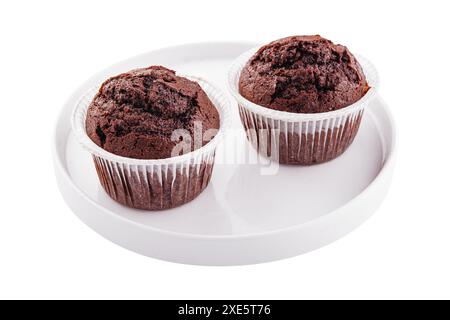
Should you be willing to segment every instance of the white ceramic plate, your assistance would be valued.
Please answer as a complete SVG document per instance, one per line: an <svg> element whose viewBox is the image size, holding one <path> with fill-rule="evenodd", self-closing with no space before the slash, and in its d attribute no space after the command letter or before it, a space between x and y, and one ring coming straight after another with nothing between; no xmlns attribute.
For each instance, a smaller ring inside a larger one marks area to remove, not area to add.
<svg viewBox="0 0 450 320"><path fill-rule="evenodd" d="M391 116L384 102L378 97L366 111L359 133L350 148L336 160L323 164L309 167L277 166L266 161L250 164L241 159L240 163L230 164L230 156L245 155L249 159L257 159L255 152L248 144L242 131L238 131L219 147L215 169L210 185L198 198L181 207L161 212L148 212L130 209L115 202L108 197L99 184L90 155L75 141L70 126L70 115L76 101L88 89L110 76L133 68L157 64L167 66L181 73L203 77L220 86L226 91L227 69L233 59L256 44L250 43L200 43L167 48L141 55L113 66L96 75L85 83L74 93L63 107L58 119L53 141L54 160L58 184L65 200L78 217L94 230L113 242L143 255L175 262L204 265L233 265L258 263L295 256L331 243L357 227L375 211L385 196L391 180L394 162L395 130ZM234 125L237 130L241 127L236 106Z"/></svg>

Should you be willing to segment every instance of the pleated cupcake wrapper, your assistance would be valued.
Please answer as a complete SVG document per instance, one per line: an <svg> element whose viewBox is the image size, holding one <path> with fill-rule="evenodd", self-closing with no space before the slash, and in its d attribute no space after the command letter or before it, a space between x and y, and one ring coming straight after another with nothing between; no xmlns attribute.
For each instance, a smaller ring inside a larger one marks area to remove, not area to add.
<svg viewBox="0 0 450 320"><path fill-rule="evenodd" d="M199 83L219 112L220 118L220 129L216 136L204 146L192 152L179 156L166 159L145 160L122 157L111 153L98 146L88 137L85 127L87 108L98 90L99 86L91 89L80 99L75 108L72 117L72 126L75 136L82 146L92 154L95 167L100 183L105 191L111 198L124 205L138 209L151 210L161 210L175 207L190 201L199 195L208 186L213 170L216 147L225 135L231 124L229 101L222 92L202 79L188 76L188 78Z"/></svg>
<svg viewBox="0 0 450 320"><path fill-rule="evenodd" d="M248 139L262 155L284 164L308 165L325 162L334 159L343 153L351 144L357 134L365 109L376 94L376 89L378 85L378 75L372 64L362 56L356 56L362 67L370 88L366 94L357 102L347 107L334 111L324 113L306 114L285 112L271 109L252 103L239 94L239 79L242 68L258 48L254 48L241 55L233 62L228 75L228 85L230 91L238 103L241 121L246 131Z"/></svg>
<svg viewBox="0 0 450 320"><path fill-rule="evenodd" d="M329 118L325 120L314 121L292 122L277 120L254 113L250 111L245 106L239 105L239 109L241 120L246 130L248 139L262 155L283 164L294 164L307 165L325 162L333 159L343 153L352 142L356 135L361 121L364 110L360 110L353 113L335 118Z"/></svg>
<svg viewBox="0 0 450 320"><path fill-rule="evenodd" d="M138 209L155 210L167 209L181 205L190 201L199 195L207 186L211 178L214 162L214 150L201 154L201 159L192 163L184 162L176 164L148 165L131 165L110 161L93 155L95 167L101 184L110 197L122 204Z"/></svg>

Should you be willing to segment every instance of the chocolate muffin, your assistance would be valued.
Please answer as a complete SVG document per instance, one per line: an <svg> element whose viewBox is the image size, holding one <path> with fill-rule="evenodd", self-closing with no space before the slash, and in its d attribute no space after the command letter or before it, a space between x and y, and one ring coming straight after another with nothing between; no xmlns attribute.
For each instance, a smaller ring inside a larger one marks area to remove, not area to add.
<svg viewBox="0 0 450 320"><path fill-rule="evenodd" d="M333 44L330 40L317 36L293 36L274 41L260 48L247 63L242 70L239 81L239 92L245 98L259 105L276 110L297 113L319 113L332 111L346 107L361 99L369 89L365 76L358 62L345 46Z"/></svg>
<svg viewBox="0 0 450 320"><path fill-rule="evenodd" d="M209 142L202 139L202 144L194 143L194 123L201 124L202 134L211 129L218 129L220 121L218 112L206 94L197 83L186 78L177 76L174 71L160 66L151 67L133 70L111 78L104 82L88 108L86 119L86 132L90 139L105 150L117 155L130 158L145 159L162 159L171 157L173 148L180 140L172 141L172 133L178 129L184 129L192 138L191 151Z"/></svg>
<svg viewBox="0 0 450 320"><path fill-rule="evenodd" d="M105 191L111 198L124 205L134 208L148 210L157 210L173 208L189 202L199 195L208 185L212 175L216 147L218 140L214 137L222 125L228 127L227 101L217 89L203 80L198 79L198 83L176 75L174 71L159 66L133 70L105 80L91 102L81 99L74 115L74 130L79 136L80 141L91 152L100 183ZM110 152L107 153L96 151L97 147ZM175 157L185 153L187 157ZM118 155L125 158L119 159L113 155ZM220 123L222 115L224 122ZM205 146L210 140L211 144Z"/></svg>
<svg viewBox="0 0 450 320"><path fill-rule="evenodd" d="M375 95L378 78L375 68L365 58L360 58L361 66L347 48L317 36L292 36L274 41L257 49L246 52L239 56L231 66L228 75L229 87L238 104L240 117L248 139L259 153L282 164L303 165L310 165L322 163L332 160L343 154L352 143L357 134L366 108Z"/></svg>

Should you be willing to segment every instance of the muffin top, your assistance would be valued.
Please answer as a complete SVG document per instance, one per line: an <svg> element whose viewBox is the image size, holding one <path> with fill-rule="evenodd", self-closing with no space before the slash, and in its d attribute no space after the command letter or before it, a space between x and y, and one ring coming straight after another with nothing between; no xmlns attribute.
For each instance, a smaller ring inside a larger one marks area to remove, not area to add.
<svg viewBox="0 0 450 320"><path fill-rule="evenodd" d="M151 67L133 70L108 79L104 82L88 108L86 119L86 131L91 140L103 149L120 156L141 159L156 159L171 158L173 149L183 138L172 140L173 130L184 129L185 137L188 132L192 147L190 151L206 144L209 140L202 139L201 144L194 140L194 124L198 129L201 123L202 134L211 129L219 129L220 121L218 111L198 83L176 75L174 71L160 66Z"/></svg>
<svg viewBox="0 0 450 320"><path fill-rule="evenodd" d="M276 110L297 113L318 113L332 111L351 105L365 95L369 88L364 74L361 67L355 58L345 46L333 44L330 40L317 36L293 36L274 41L262 47L251 57L242 70L239 81L239 91L242 96L255 103Z"/></svg>

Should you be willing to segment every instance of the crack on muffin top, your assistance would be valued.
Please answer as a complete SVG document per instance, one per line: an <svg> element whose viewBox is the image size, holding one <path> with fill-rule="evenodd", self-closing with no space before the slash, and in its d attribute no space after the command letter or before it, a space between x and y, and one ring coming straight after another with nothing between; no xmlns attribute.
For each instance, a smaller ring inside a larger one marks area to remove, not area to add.
<svg viewBox="0 0 450 320"><path fill-rule="evenodd" d="M134 70L129 73L114 77L106 81L102 86L99 93L107 99L113 100L118 104L124 104L134 108L139 108L146 112L151 113L160 117L168 118L175 117L185 118L198 107L197 98L198 84L184 78L176 77L174 71L161 67L152 67L150 68Z"/></svg>
<svg viewBox="0 0 450 320"><path fill-rule="evenodd" d="M193 135L194 121L200 121L204 131L212 128L219 129L219 116L217 111L198 83L176 75L174 71L161 66L152 66L147 68L137 69L113 77L105 81L89 106L86 121L86 127L89 137L98 145L108 151L126 157L148 159L168 158L175 143L171 139L172 132L177 129L184 129Z"/></svg>
<svg viewBox="0 0 450 320"><path fill-rule="evenodd" d="M241 95L253 102L277 110L301 113L313 113L330 111L342 108L359 100L369 89L360 65L346 47L334 44L330 41L319 36L294 36L275 41L264 46L255 53L243 68L239 82L239 88Z"/></svg>

